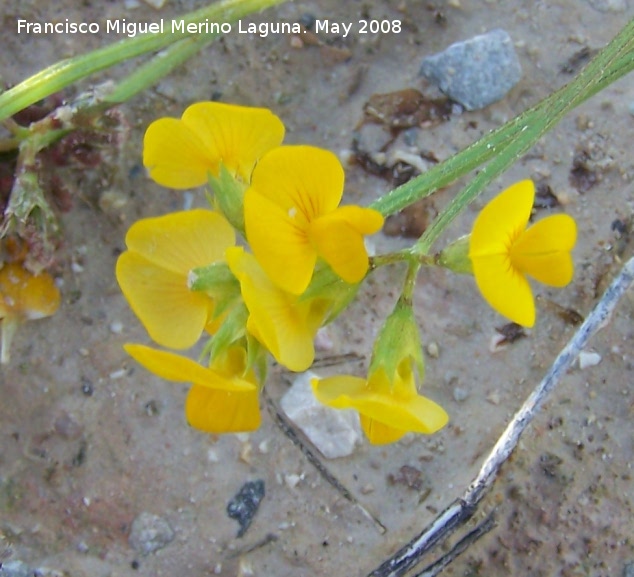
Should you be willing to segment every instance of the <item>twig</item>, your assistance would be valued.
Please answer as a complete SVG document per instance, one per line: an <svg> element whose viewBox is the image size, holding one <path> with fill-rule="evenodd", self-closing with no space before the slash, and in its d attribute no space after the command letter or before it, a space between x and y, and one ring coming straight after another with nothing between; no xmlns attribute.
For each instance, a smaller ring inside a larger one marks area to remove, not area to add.
<svg viewBox="0 0 634 577"><path fill-rule="evenodd" d="M368 577L400 577L420 562L421 558L438 542L446 537L474 514L477 505L493 482L500 468L514 450L522 433L530 423L545 399L572 364L582 349L593 335L606 325L620 298L634 281L634 257L626 263L598 303L568 343L562 350L541 382L534 390L514 417L483 464L478 474L462 497L456 500L446 509L421 533L376 569L370 573Z"/></svg>
<svg viewBox="0 0 634 577"><path fill-rule="evenodd" d="M266 401L268 410L277 425L288 438L300 449L307 459L317 470L324 479L333 487L347 500L356 507L370 520L375 524L381 534L384 534L387 530L380 520L367 510L345 486L332 474L315 454L302 439L291 423L288 420L279 410L274 402L267 393L265 388L263 395Z"/></svg>
<svg viewBox="0 0 634 577"><path fill-rule="evenodd" d="M478 525L458 542L451 550L436 561L427 567L420 573L414 577L434 577L438 574L470 546L494 528L496 524L494 512L492 512L483 522Z"/></svg>

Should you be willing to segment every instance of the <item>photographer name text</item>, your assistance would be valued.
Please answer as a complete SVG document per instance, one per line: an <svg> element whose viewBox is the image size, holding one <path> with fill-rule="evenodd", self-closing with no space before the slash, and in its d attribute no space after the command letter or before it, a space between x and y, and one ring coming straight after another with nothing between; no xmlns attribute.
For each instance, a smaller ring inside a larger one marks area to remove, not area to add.
<svg viewBox="0 0 634 577"><path fill-rule="evenodd" d="M157 34L166 32L188 34L228 34L233 32L256 35L263 38L270 35L287 34L299 35L308 31L300 23L274 22L247 23L240 20L235 24L224 22L188 22L183 19L162 20L155 22L136 22L123 19L108 19L105 23L93 22L77 22L68 20L57 22L40 22L17 19L17 34L97 34L103 31L107 34L125 35L131 37L143 34ZM311 31L317 34L322 33L340 35L345 39L352 31L360 34L401 33L401 20L360 20L356 22L340 22L324 19L315 21Z"/></svg>

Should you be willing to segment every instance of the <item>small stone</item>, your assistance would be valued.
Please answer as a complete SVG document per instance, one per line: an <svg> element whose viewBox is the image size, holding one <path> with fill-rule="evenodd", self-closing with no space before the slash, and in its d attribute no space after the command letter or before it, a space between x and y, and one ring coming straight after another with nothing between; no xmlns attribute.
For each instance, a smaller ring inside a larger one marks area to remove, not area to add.
<svg viewBox="0 0 634 577"><path fill-rule="evenodd" d="M240 490L229 502L227 506L227 513L230 518L237 520L240 526L237 537L242 537L249 527L259 507L260 503L265 495L265 485L263 480L258 480L245 483Z"/></svg>
<svg viewBox="0 0 634 577"><path fill-rule="evenodd" d="M453 396L455 401L458 402L464 402L469 396L469 392L467 389L457 386L453 388Z"/></svg>
<svg viewBox="0 0 634 577"><path fill-rule="evenodd" d="M121 334L123 330L123 323L120 321L116 320L111 323L110 324L109 328L112 334Z"/></svg>
<svg viewBox="0 0 634 577"><path fill-rule="evenodd" d="M159 516L147 512L143 512L136 517L132 524L130 535L128 540L131 547L136 551L144 556L163 548L173 540L175 536L174 531L166 520Z"/></svg>
<svg viewBox="0 0 634 577"><path fill-rule="evenodd" d="M602 358L598 353L591 351L581 351L578 357L579 369L583 370L590 367L598 365Z"/></svg>
<svg viewBox="0 0 634 577"><path fill-rule="evenodd" d="M438 344L434 342L430 342L427 347L427 352L431 358L439 358L439 349Z"/></svg>
<svg viewBox="0 0 634 577"><path fill-rule="evenodd" d="M475 110L483 108L503 98L509 90L519 82L522 73L520 64L511 39L507 32L501 29L496 29L483 35L476 36L466 41L453 44L444 51L424 58L420 72L423 76L435 84L451 99L461 104L468 110Z"/></svg>
<svg viewBox="0 0 634 577"><path fill-rule="evenodd" d="M102 211L108 214L113 214L121 211L126 205L128 201L128 196L119 191L113 190L108 190L101 194L98 200L98 205Z"/></svg>
<svg viewBox="0 0 634 577"><path fill-rule="evenodd" d="M351 455L361 436L359 420L357 413L351 410L340 410L332 409L321 404L315 397L312 391L310 381L319 376L308 370L296 378L292 386L282 398L280 402L281 408L291 420L326 458L336 458Z"/></svg>
<svg viewBox="0 0 634 577"><path fill-rule="evenodd" d="M375 486L371 483L367 483L367 484L362 487L361 486L360 492L365 495L369 494L375 491Z"/></svg>
<svg viewBox="0 0 634 577"><path fill-rule="evenodd" d="M291 474L289 474L284 476L284 480L286 485L290 488L295 488L303 478L303 475Z"/></svg>
<svg viewBox="0 0 634 577"><path fill-rule="evenodd" d="M9 560L11 561L3 562L0 566L0 577L32 577L34 573L32 569L27 565L23 562L19 560Z"/></svg>
<svg viewBox="0 0 634 577"><path fill-rule="evenodd" d="M634 561L625 564L623 571L623 577L634 577Z"/></svg>
<svg viewBox="0 0 634 577"><path fill-rule="evenodd" d="M496 406L500 404L500 399L501 401L500 395L498 391L493 391L495 392L490 393L486 398L487 401Z"/></svg>

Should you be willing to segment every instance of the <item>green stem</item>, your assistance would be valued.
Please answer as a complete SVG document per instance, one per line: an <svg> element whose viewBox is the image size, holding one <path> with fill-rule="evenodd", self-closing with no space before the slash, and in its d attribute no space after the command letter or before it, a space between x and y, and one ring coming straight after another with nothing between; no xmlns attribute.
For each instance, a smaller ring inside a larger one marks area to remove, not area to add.
<svg viewBox="0 0 634 577"><path fill-rule="evenodd" d="M417 260L410 260L408 263L408 267L402 292L398 301L411 307L412 305L413 294L416 286L416 281L421 265Z"/></svg>
<svg viewBox="0 0 634 577"><path fill-rule="evenodd" d="M375 201L371 206L386 216L395 212L451 183L487 161L491 161L465 189L461 191L425 232L419 241L412 249L413 254L426 254L442 232L457 215L493 180L530 148L540 137L554 126L568 112L634 68L634 19L597 55L575 79L527 111L427 172Z"/></svg>
<svg viewBox="0 0 634 577"><path fill-rule="evenodd" d="M77 81L88 76L122 62L148 53L160 50L181 39L196 35L184 31L171 32L171 25L170 30L162 33L145 34L123 40L87 54L63 60L43 70L0 95L0 122L47 96L59 91ZM287 0L223 0L190 13L176 20L183 20L185 24L204 22L234 22L250 14L281 3Z"/></svg>

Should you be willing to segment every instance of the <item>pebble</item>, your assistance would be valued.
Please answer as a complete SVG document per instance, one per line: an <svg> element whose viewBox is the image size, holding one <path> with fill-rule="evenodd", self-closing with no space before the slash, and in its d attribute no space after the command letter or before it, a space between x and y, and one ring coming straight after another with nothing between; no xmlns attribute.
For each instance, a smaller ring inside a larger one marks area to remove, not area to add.
<svg viewBox="0 0 634 577"><path fill-rule="evenodd" d="M623 570L623 577L634 577L634 561L628 563L626 563Z"/></svg>
<svg viewBox="0 0 634 577"><path fill-rule="evenodd" d="M439 358L439 347L437 343L435 342L430 342L427 347L427 352L431 358Z"/></svg>
<svg viewBox="0 0 634 577"><path fill-rule="evenodd" d="M467 389L457 386L453 388L453 396L455 401L458 402L464 402L469 396L469 392Z"/></svg>
<svg viewBox="0 0 634 577"><path fill-rule="evenodd" d="M23 562L19 560L12 560L4 562L0 565L0 577L32 577L34 573L32 569L27 565Z"/></svg>
<svg viewBox="0 0 634 577"><path fill-rule="evenodd" d="M291 387L280 401L280 406L289 418L306 436L311 442L325 457L330 459L347 456L353 453L356 444L361 438L361 433L358 415L355 411L332 409L321 404L313 394L310 382L312 378L318 378L317 374L307 371L296 378Z"/></svg>
<svg viewBox="0 0 634 577"><path fill-rule="evenodd" d="M598 365L602 358L598 353L591 351L581 351L578 357L579 369L583 370L590 367Z"/></svg>
<svg viewBox="0 0 634 577"><path fill-rule="evenodd" d="M254 481L250 481L244 484L239 491L229 502L227 506L227 513L229 517L238 521L240 528L236 537L242 537L249 527L259 507L260 503L265 495L265 483L262 479Z"/></svg>
<svg viewBox="0 0 634 577"><path fill-rule="evenodd" d="M442 52L424 58L420 71L420 74L438 86L448 97L464 106L468 110L475 110L483 108L503 98L509 90L519 82L522 72L520 64L511 39L507 32L501 29L496 29L465 41L453 44Z"/></svg>
<svg viewBox="0 0 634 577"><path fill-rule="evenodd" d="M175 536L174 530L164 518L147 512L143 512L134 519L132 525L130 535L128 540L131 547L144 556L163 548L171 542Z"/></svg>

